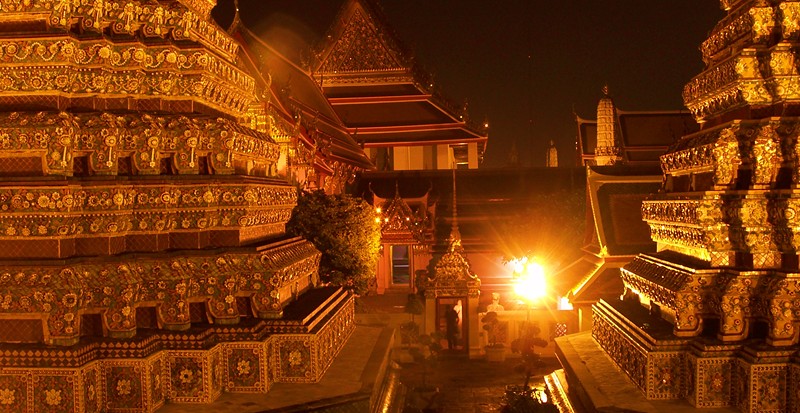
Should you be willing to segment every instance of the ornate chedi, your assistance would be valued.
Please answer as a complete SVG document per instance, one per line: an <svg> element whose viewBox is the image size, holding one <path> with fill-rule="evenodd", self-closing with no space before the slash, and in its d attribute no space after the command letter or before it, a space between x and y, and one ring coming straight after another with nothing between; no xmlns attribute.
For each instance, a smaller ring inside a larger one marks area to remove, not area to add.
<svg viewBox="0 0 800 413"><path fill-rule="evenodd" d="M222 392L267 392L274 382L315 382L321 377L354 328L352 296L337 288L316 288L320 252L302 238L287 238L284 231L297 197L295 188L275 176L281 149L269 135L276 132L261 96L266 94L238 61L239 44L209 19L216 0L135 1L127 0L0 0L0 193L0 410L11 412L153 412L166 402L210 403Z"/></svg>
<svg viewBox="0 0 800 413"><path fill-rule="evenodd" d="M595 161L596 165L612 165L620 162L621 160L618 142L617 120L616 111L613 101L610 96L607 86L603 88L604 97L599 101L597 109L597 140L595 148Z"/></svg>
<svg viewBox="0 0 800 413"><path fill-rule="evenodd" d="M800 164L798 160L800 136L800 74L795 56L800 39L800 1L721 1L728 13L701 46L707 68L684 88L685 103L705 128L678 141L661 159L664 181L662 191L643 202L642 215L660 252L640 255L621 270L628 302L600 302L595 306L593 338L650 400L685 400L695 407L726 407L745 412L783 412L800 410L800 366L797 356L800 327L800 219L797 212L800 205ZM651 311L644 314L629 302L641 303Z"/></svg>

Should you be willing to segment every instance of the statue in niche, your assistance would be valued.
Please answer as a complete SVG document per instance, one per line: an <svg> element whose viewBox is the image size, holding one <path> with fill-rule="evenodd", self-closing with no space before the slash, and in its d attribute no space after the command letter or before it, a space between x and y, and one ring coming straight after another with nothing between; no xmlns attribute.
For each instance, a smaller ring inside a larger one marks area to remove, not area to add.
<svg viewBox="0 0 800 413"><path fill-rule="evenodd" d="M500 294L496 292L492 292L492 304L488 305L487 308L487 312L493 312L504 311L504 307L500 304Z"/></svg>

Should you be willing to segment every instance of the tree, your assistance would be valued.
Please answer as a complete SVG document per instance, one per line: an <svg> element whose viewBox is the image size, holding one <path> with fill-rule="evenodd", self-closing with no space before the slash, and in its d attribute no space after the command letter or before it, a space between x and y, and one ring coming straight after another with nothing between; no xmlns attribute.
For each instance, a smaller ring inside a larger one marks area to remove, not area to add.
<svg viewBox="0 0 800 413"><path fill-rule="evenodd" d="M531 194L525 206L520 208L505 219L498 220L496 242L509 255L505 258L518 258L532 255L545 258L552 263L565 261L569 262L580 254L580 249L584 244L584 233L586 221L586 211L585 194L583 190L563 190L551 193Z"/></svg>
<svg viewBox="0 0 800 413"><path fill-rule="evenodd" d="M536 351L536 347L547 347L547 341L539 337L540 331L538 325L528 322L522 326L520 336L511 343L512 351L522 355L520 363L515 369L523 374L525 380L523 386L510 385L506 387L505 404L501 410L502 413L559 413L558 408L552 403L547 401L547 397L542 397L538 389L529 386L530 379L534 372L544 367L540 354Z"/></svg>
<svg viewBox="0 0 800 413"><path fill-rule="evenodd" d="M302 236L310 241L322 254L320 266L320 276L322 281L352 289L358 294L366 292L370 280L374 278L379 255L380 241L380 224L376 222L374 212L371 206L363 200L347 195L328 195L321 191L301 192L297 204L287 225L287 233Z"/></svg>
<svg viewBox="0 0 800 413"><path fill-rule="evenodd" d="M424 306L420 299L419 294L407 294L407 302L404 308L404 312L411 314L411 322L414 323L414 316L422 314L424 310Z"/></svg>

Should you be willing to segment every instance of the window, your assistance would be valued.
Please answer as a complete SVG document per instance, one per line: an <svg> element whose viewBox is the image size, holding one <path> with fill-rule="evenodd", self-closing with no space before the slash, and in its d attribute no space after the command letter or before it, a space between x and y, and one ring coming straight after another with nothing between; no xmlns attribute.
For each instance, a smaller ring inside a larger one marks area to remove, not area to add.
<svg viewBox="0 0 800 413"><path fill-rule="evenodd" d="M394 245L391 247L392 269L392 284L410 284L409 245Z"/></svg>

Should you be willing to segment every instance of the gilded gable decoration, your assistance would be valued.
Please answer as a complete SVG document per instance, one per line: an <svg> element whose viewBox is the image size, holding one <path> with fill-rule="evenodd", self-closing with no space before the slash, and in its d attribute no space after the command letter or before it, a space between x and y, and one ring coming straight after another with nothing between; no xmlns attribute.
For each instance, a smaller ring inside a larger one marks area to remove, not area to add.
<svg viewBox="0 0 800 413"><path fill-rule="evenodd" d="M403 70L404 66L400 62L395 50L392 50L385 37L381 35L375 24L366 18L360 9L352 15L344 31L337 41L334 47L320 67L320 72L329 73L339 73L373 71L382 71Z"/></svg>
<svg viewBox="0 0 800 413"><path fill-rule="evenodd" d="M405 83L411 79L407 74L411 69L411 65L389 27L385 24L379 11L366 0L348 0L339 15L335 24L328 33L327 38L317 56L318 63L312 72L322 74L323 83L349 83L348 74L374 73L382 79Z"/></svg>
<svg viewBox="0 0 800 413"><path fill-rule="evenodd" d="M428 229L429 221L425 208L420 204L416 212L411 207L400 195L397 189L394 198L390 201L386 202L382 208L384 212L384 220L381 227L382 235L383 239L410 238L417 242L421 243L425 243L425 236L424 231Z"/></svg>

